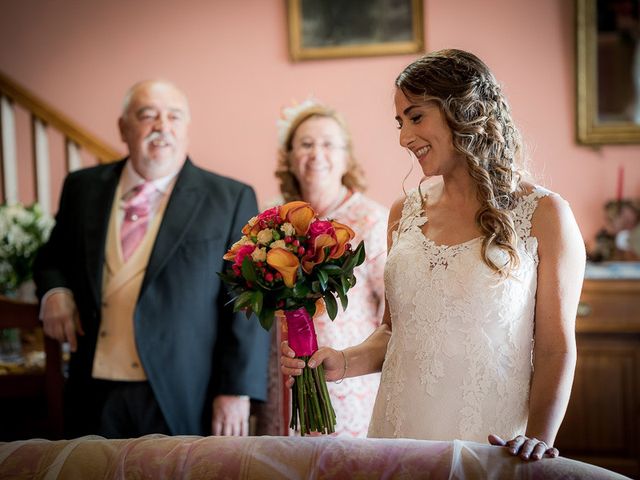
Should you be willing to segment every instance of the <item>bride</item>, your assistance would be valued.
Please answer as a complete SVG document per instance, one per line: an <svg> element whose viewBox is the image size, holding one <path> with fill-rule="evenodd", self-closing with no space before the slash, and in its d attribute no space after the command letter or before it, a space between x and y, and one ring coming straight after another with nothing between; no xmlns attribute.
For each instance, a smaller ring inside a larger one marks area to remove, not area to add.
<svg viewBox="0 0 640 480"><path fill-rule="evenodd" d="M401 145L414 153L426 177L433 177L423 192L419 187L394 203L390 212L388 232L388 258L385 270L386 308L382 325L362 343L340 351L323 346L308 360L311 368L323 363L328 381L383 371L369 430L369 437L397 437L436 440L486 441L507 447L511 453L527 460L559 455L553 444L568 403L576 360L574 326L585 263L584 245L569 205L558 195L524 180L521 168L521 141L500 86L486 65L474 55L460 50L444 50L428 54L408 66L396 79L395 105ZM284 342L282 346L282 372L287 375L299 375L304 364Z"/></svg>

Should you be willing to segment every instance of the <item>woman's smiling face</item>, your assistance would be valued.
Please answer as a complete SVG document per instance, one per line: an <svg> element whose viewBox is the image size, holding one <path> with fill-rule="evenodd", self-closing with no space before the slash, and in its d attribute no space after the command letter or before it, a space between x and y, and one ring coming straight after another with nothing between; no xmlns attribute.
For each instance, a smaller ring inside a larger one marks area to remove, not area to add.
<svg viewBox="0 0 640 480"><path fill-rule="evenodd" d="M451 131L441 110L435 102L428 102L419 104L411 102L406 96L402 90L398 88L395 94L396 119L400 133L399 141L402 146L412 151L420 164L425 176L443 175L460 166L462 157L455 149L453 145Z"/></svg>
<svg viewBox="0 0 640 480"><path fill-rule="evenodd" d="M290 153L291 169L305 191L314 188L342 183L342 178L347 171L348 153L345 147L345 135L340 126L333 118L321 116L312 116L298 126L292 140L292 149Z"/></svg>

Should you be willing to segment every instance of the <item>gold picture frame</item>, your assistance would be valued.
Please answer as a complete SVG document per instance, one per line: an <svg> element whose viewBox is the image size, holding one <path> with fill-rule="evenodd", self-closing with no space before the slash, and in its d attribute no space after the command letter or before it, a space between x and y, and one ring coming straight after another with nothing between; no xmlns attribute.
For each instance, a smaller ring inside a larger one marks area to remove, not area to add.
<svg viewBox="0 0 640 480"><path fill-rule="evenodd" d="M289 46L290 56L293 61L350 57L419 53L424 51L424 31L423 0L287 0Z"/></svg>
<svg viewBox="0 0 640 480"><path fill-rule="evenodd" d="M616 2L600 2L599 8L597 0L576 0L576 82L577 90L576 103L577 125L577 138L580 143L590 145L640 143L640 70L640 23L636 17L620 18L619 10L613 20L609 18L611 13L602 9L608 8ZM629 46L630 38L634 43Z"/></svg>

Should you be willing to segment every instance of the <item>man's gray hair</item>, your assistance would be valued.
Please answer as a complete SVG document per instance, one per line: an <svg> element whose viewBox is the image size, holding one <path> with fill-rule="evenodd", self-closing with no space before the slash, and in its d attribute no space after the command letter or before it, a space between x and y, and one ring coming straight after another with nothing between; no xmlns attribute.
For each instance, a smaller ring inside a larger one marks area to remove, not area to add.
<svg viewBox="0 0 640 480"><path fill-rule="evenodd" d="M190 109L188 99L185 93L173 83L169 81L161 79L152 79L148 80L144 80L136 83L128 89L123 100L121 116L125 116L128 112L130 105L132 99L136 91L144 85L149 84L162 84L170 87L174 89L178 92L183 96L186 107L186 112L187 118L190 118Z"/></svg>

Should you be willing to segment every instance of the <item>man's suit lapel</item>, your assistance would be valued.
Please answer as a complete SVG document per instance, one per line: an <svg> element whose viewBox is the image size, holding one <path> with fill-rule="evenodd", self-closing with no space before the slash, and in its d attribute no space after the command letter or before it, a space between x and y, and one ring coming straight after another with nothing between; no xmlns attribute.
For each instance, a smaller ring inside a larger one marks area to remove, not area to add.
<svg viewBox="0 0 640 480"><path fill-rule="evenodd" d="M87 204L90 209L87 213L85 235L87 276L90 280L91 288L97 307L101 304L101 290L106 240L111 210L116 189L125 160L124 160L101 172L97 178L97 184L87 192Z"/></svg>
<svg viewBox="0 0 640 480"><path fill-rule="evenodd" d="M203 195L199 194L196 169L188 158L178 177L165 211L147 267L140 294L141 297L148 286L155 278L183 241L184 237L197 215L204 197Z"/></svg>

